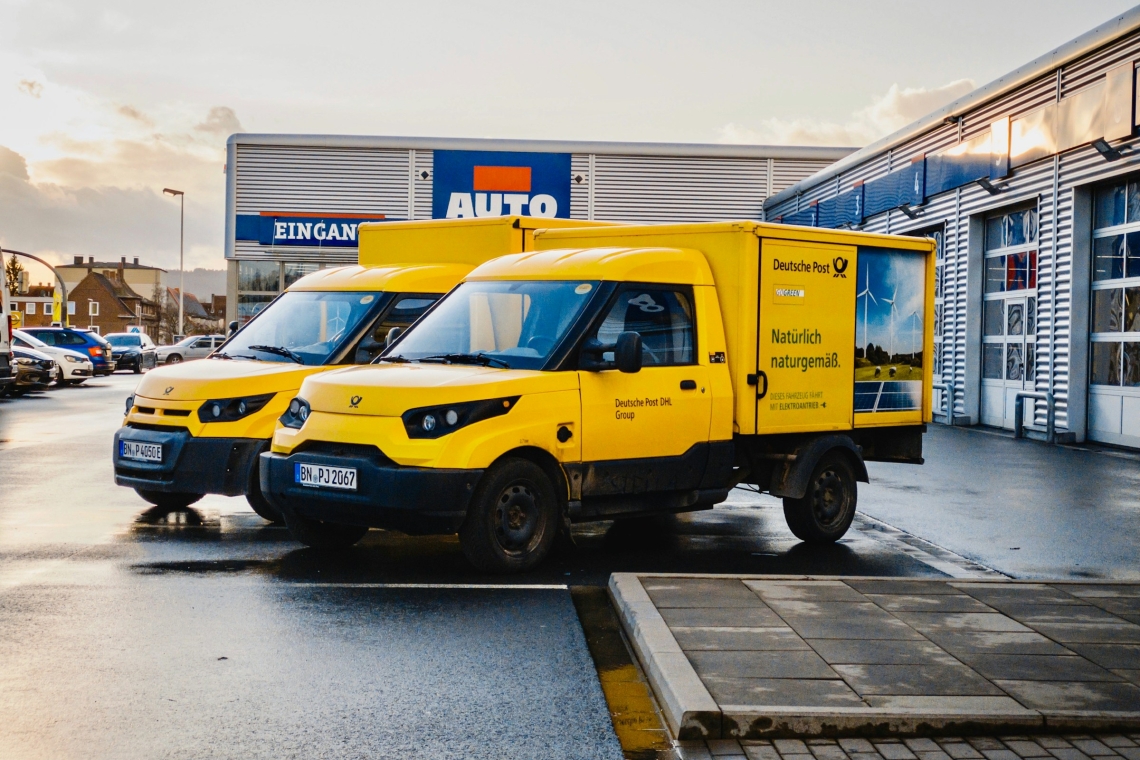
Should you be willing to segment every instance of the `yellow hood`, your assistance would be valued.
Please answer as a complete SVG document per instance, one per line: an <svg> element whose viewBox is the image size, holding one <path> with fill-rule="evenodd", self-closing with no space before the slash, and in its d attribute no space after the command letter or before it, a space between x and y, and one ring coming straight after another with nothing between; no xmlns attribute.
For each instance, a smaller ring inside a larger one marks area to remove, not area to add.
<svg viewBox="0 0 1140 760"><path fill-rule="evenodd" d="M289 362L269 362L249 360L229 360L205 359L160 367L144 374L136 390L136 395L149 398L189 401L257 395L274 392L295 391L307 375L329 370L324 366L305 366Z"/></svg>
<svg viewBox="0 0 1140 760"><path fill-rule="evenodd" d="M380 364L347 368L322 374L306 379L298 395L308 401L313 411L332 413L395 417L412 408L529 394L578 389L577 372L544 372L532 370L513 370L465 365L409 364Z"/></svg>

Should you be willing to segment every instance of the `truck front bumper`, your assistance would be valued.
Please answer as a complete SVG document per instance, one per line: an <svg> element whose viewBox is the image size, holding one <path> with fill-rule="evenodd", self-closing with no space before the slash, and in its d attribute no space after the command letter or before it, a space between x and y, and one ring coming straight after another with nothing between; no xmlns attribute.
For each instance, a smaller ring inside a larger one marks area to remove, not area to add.
<svg viewBox="0 0 1140 760"><path fill-rule="evenodd" d="M289 455L267 452L260 455L260 473L263 496L282 512L331 523L359 525L396 530L413 535L438 535L456 533L463 522L475 486L484 471L476 469L440 469L399 466L376 450L374 454L358 451L346 456L316 451L306 451ZM355 468L357 473L355 490L341 490L300 485L297 481L298 463Z"/></svg>
<svg viewBox="0 0 1140 760"><path fill-rule="evenodd" d="M115 432L113 460L116 485L161 492L218 494L230 496L245 495L259 455L270 443L265 439L194 437L184 427L164 430L124 427ZM162 446L162 462L143 462L121 457L123 440L158 444Z"/></svg>

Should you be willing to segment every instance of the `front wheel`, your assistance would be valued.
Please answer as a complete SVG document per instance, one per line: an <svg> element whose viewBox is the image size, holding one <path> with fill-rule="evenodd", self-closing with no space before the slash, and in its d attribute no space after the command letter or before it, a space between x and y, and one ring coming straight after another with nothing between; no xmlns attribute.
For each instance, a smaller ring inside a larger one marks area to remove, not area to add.
<svg viewBox="0 0 1140 760"><path fill-rule="evenodd" d="M170 364L174 364L182 362L182 356L178 354L172 354L167 358L166 363Z"/></svg>
<svg viewBox="0 0 1140 760"><path fill-rule="evenodd" d="M473 495L467 516L459 532L460 545L467 559L479 570L498 573L522 572L536 566L549 553L558 529L558 501L554 488L545 472L536 464L528 460L513 458L496 463L485 473Z"/></svg>
<svg viewBox="0 0 1140 760"><path fill-rule="evenodd" d="M785 518L789 528L796 537L808 543L830 543L839 540L847 532L855 515L857 499L857 485L854 473L846 458L842 454L829 453L822 458L813 471L804 497L797 499L785 497L783 501Z"/></svg>
<svg viewBox="0 0 1140 760"><path fill-rule="evenodd" d="M369 530L366 526L345 525L320 521L296 515L284 514L285 524L294 539L312 548L325 550L346 549L360 541Z"/></svg>
<svg viewBox="0 0 1140 760"><path fill-rule="evenodd" d="M136 493L147 502L164 509L175 510L183 509L203 498L204 494L173 492L162 492L136 488Z"/></svg>

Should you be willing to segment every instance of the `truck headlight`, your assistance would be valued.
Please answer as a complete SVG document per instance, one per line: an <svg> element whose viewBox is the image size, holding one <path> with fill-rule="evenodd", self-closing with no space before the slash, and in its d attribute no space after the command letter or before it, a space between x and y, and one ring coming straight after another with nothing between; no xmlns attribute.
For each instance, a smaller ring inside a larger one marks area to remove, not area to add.
<svg viewBox="0 0 1140 760"><path fill-rule="evenodd" d="M409 438L430 439L437 438L479 421L507 414L519 400L519 396L418 408L407 411L401 416Z"/></svg>
<svg viewBox="0 0 1140 760"><path fill-rule="evenodd" d="M219 422L226 422L239 420L262 409L276 394L270 393L261 395L224 399L208 400L198 409L198 418L202 423Z"/></svg>
<svg viewBox="0 0 1140 760"><path fill-rule="evenodd" d="M134 405L135 399L134 393L126 398L125 405L125 410L124 414L129 415Z"/></svg>
<svg viewBox="0 0 1140 760"><path fill-rule="evenodd" d="M287 410L279 419L283 426L295 429L300 429L304 424L310 414L311 410L309 403L300 397L296 397L291 401Z"/></svg>

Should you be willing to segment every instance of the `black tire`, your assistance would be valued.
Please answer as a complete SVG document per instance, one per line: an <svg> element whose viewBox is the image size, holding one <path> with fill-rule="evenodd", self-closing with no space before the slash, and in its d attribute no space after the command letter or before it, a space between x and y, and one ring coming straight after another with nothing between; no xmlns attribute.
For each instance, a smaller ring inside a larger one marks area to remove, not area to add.
<svg viewBox="0 0 1140 760"><path fill-rule="evenodd" d="M284 521L290 533L295 540L312 548L324 550L347 549L362 539L368 531L367 526L345 525L319 521L293 514L284 514Z"/></svg>
<svg viewBox="0 0 1140 760"><path fill-rule="evenodd" d="M183 509L203 498L204 494L184 493L177 492L173 493L136 488L136 493L146 501L161 508L173 510Z"/></svg>
<svg viewBox="0 0 1140 760"><path fill-rule="evenodd" d="M265 498L261 490L260 479L259 457L255 457L251 469L245 497L249 505L257 515L271 523L276 524L283 522L283 517L280 511ZM265 451L264 447L260 451Z"/></svg>
<svg viewBox="0 0 1140 760"><path fill-rule="evenodd" d="M832 543L843 537L853 521L857 503L857 485L854 472L846 457L839 453L828 453L821 458L812 472L805 495L801 499L783 498L784 512L787 525L796 537L808 543Z"/></svg>
<svg viewBox="0 0 1140 760"><path fill-rule="evenodd" d="M141 374L142 372L142 366L141 362L137 363L136 363L133 369L133 373L136 374Z"/></svg>
<svg viewBox="0 0 1140 760"><path fill-rule="evenodd" d="M467 559L478 569L486 572L503 573L523 572L539 564L550 551L559 528L559 504L554 488L545 472L537 464L525 459L511 458L502 460L487 470L473 494L466 518L459 532L460 545Z"/></svg>
<svg viewBox="0 0 1140 760"><path fill-rule="evenodd" d="M179 363L183 361L182 356L178 354L172 354L167 357L166 364L172 364Z"/></svg>

